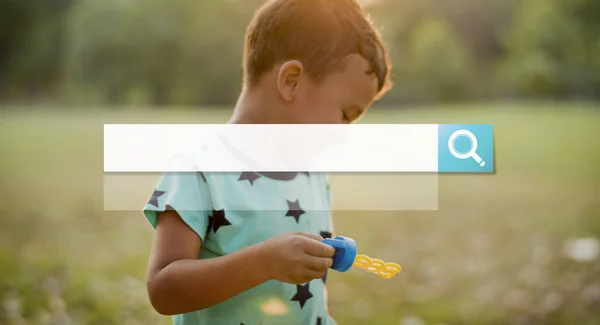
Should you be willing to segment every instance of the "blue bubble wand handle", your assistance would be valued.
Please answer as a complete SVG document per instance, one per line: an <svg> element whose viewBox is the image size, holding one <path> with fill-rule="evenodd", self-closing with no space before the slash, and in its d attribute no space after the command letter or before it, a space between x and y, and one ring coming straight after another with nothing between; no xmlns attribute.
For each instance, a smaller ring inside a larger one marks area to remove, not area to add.
<svg viewBox="0 0 600 325"><path fill-rule="evenodd" d="M341 236L338 236L333 239L329 238L323 239L323 243L333 246L335 249L335 253L333 257L333 263L331 268L337 271L341 272L345 272L351 268L355 260L357 253L357 249L356 244L354 240L350 238Z"/></svg>

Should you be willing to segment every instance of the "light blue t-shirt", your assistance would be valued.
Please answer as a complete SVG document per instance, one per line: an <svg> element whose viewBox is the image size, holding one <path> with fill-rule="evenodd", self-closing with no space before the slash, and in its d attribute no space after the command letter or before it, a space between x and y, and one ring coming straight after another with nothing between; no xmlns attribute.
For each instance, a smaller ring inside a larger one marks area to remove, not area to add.
<svg viewBox="0 0 600 325"><path fill-rule="evenodd" d="M175 210L202 240L202 247L199 255L200 259L219 257L266 240L283 233L300 231L318 234L325 238L332 237L333 228L330 213L329 188L325 173L218 173L180 172L164 174L144 208L144 214L154 228L157 224L157 213L169 209ZM272 280L204 310L173 316L174 325L330 325L335 323L327 311L326 277L300 285L290 284Z"/></svg>

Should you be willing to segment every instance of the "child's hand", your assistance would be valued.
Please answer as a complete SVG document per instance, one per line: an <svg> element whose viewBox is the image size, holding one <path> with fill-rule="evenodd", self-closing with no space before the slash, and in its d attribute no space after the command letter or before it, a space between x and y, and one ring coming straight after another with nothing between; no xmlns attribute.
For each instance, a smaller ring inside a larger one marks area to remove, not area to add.
<svg viewBox="0 0 600 325"><path fill-rule="evenodd" d="M314 279L322 278L326 275L326 271L331 267L335 250L332 246L322 243L322 237L318 235L308 233L298 232L283 234L261 243L261 255L270 279L273 279L287 283L298 284L306 283Z"/></svg>

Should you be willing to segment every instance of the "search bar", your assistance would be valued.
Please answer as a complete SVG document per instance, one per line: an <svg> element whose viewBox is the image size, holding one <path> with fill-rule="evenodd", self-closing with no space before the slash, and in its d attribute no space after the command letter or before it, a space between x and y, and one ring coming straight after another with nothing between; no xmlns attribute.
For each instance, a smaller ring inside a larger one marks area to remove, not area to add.
<svg viewBox="0 0 600 325"><path fill-rule="evenodd" d="M342 125L218 124L104 124L104 172L233 172L256 171L273 172L290 171L325 172L392 172L443 173L461 172L494 173L493 126L488 124L364 124Z"/></svg>

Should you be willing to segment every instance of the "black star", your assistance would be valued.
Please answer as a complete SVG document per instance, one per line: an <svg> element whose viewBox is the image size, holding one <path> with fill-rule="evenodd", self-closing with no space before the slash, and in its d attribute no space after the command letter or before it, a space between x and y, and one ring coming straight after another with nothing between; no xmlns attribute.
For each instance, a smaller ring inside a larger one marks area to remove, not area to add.
<svg viewBox="0 0 600 325"><path fill-rule="evenodd" d="M326 284L328 272L326 270L326 273L324 277L322 278L321 278L324 284Z"/></svg>
<svg viewBox="0 0 600 325"><path fill-rule="evenodd" d="M288 206L289 209L285 216L293 216L297 223L299 223L299 219L301 215L305 213L305 211L300 207L299 200L294 201L294 202L287 200L286 199Z"/></svg>
<svg viewBox="0 0 600 325"><path fill-rule="evenodd" d="M209 215L209 219L206 231L207 235L209 233L213 226L214 220L213 216L211 215L210 217Z"/></svg>
<svg viewBox="0 0 600 325"><path fill-rule="evenodd" d="M213 222L212 227L215 234L218 231L220 227L225 226L231 225L231 223L226 219L224 210L222 209L220 210L213 210Z"/></svg>
<svg viewBox="0 0 600 325"><path fill-rule="evenodd" d="M308 172L302 172L302 174L304 174L308 177L310 177L310 173Z"/></svg>
<svg viewBox="0 0 600 325"><path fill-rule="evenodd" d="M207 180L203 172L198 172L197 171L198 175L199 173L205 183L207 183Z"/></svg>
<svg viewBox="0 0 600 325"><path fill-rule="evenodd" d="M298 301L300 305L301 310L305 304L307 300L313 297L309 290L309 284L311 283L307 283L304 285L296 285L297 289L297 292L291 300L292 301Z"/></svg>
<svg viewBox="0 0 600 325"><path fill-rule="evenodd" d="M321 237L324 238L332 238L332 233L327 231L321 231L320 234Z"/></svg>
<svg viewBox="0 0 600 325"><path fill-rule="evenodd" d="M167 192L158 190L155 189L151 197L148 202L148 204L150 204L156 207L159 207L158 198Z"/></svg>
<svg viewBox="0 0 600 325"><path fill-rule="evenodd" d="M317 317L316 325L322 325L322 318L321 317Z"/></svg>
<svg viewBox="0 0 600 325"><path fill-rule="evenodd" d="M254 186L253 185L254 181L260 178L261 177L259 174L252 172L242 172L238 180L238 181L242 181L246 180L249 181L250 185Z"/></svg>

